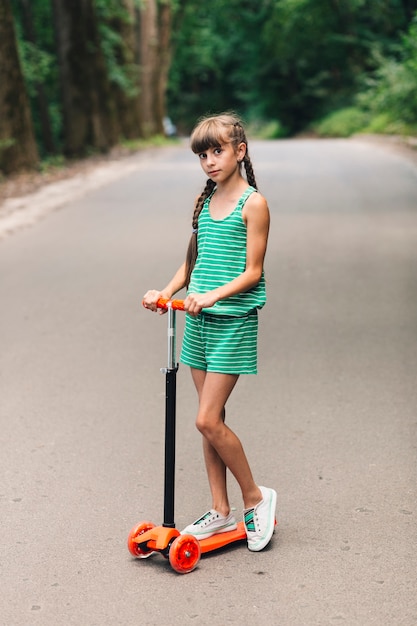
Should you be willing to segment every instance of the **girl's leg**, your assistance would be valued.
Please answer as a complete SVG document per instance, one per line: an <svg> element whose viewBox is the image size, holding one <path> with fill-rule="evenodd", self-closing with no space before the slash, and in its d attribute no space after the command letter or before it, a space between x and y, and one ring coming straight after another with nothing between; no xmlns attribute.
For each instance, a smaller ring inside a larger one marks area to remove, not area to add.
<svg viewBox="0 0 417 626"><path fill-rule="evenodd" d="M214 497L222 499L221 506L228 505L225 478L225 467L229 468L241 488L244 507L249 508L255 506L262 498L262 493L254 481L247 459L240 441L233 431L224 423L223 418L225 405L238 379L237 375L203 372L192 369L193 378L196 385L199 397L199 409L196 423L197 427L204 437L204 449L208 475L211 489L216 493Z"/></svg>
<svg viewBox="0 0 417 626"><path fill-rule="evenodd" d="M222 515L226 516L230 513L230 508L227 491L226 476L226 467L216 451L206 438L203 435L203 450L207 474L212 497L212 507ZM191 374L200 400L202 393L206 376L206 371L191 368ZM220 417L224 423L225 420L225 407L223 406Z"/></svg>

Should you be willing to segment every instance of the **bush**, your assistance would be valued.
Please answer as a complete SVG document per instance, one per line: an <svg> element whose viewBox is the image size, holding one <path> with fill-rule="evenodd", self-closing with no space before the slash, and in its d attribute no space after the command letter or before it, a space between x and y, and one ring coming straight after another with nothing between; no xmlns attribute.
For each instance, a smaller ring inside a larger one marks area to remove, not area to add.
<svg viewBox="0 0 417 626"><path fill-rule="evenodd" d="M248 128L248 132L247 134L255 137L259 139L264 139L269 140L283 138L288 136L288 130L283 126L279 120L272 120L267 122L258 120L253 122L249 123Z"/></svg>
<svg viewBox="0 0 417 626"><path fill-rule="evenodd" d="M417 134L417 124L409 124L400 119L394 119L392 115L388 113L380 113L372 117L369 123L361 132L365 133L376 134L407 135L413 135Z"/></svg>
<svg viewBox="0 0 417 626"><path fill-rule="evenodd" d="M415 128L417 124L417 15L413 21L408 32L403 38L403 43L399 59L383 57L379 56L379 66L372 77L367 82L367 88L357 96L358 106L368 111L374 118L374 126L383 128L382 132L393 132L404 134L405 129Z"/></svg>
<svg viewBox="0 0 417 626"><path fill-rule="evenodd" d="M324 118L313 124L310 129L322 137L348 137L354 134L362 131L369 121L369 114L357 107L348 107L333 112L329 114Z"/></svg>

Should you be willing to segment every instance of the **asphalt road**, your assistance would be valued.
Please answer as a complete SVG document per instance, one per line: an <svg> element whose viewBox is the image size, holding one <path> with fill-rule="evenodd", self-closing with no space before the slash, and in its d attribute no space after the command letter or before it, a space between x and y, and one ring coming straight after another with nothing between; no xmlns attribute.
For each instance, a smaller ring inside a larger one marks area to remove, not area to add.
<svg viewBox="0 0 417 626"><path fill-rule="evenodd" d="M204 180L195 157L183 146L162 149L150 159L138 159L137 170L63 207L32 227L5 238L0 245L0 436L1 625L8 626L93 626L247 624L290 626L417 625L417 507L416 503L417 359L417 171L415 164L378 146L352 141L253 142L251 152L259 184L271 207L272 227L266 266L269 300L260 317L260 375L241 379L229 404L228 419L243 441L257 481L278 490L278 530L266 551L251 554L244 545L202 558L194 573L179 576L160 555L144 561L132 559L125 546L129 529L140 520L162 521L163 475L164 378L158 370L166 364L166 319L142 310L139 300L148 288L160 288L181 262L189 235L192 203ZM178 417L176 522L180 528L199 516L210 505L198 434L194 429L195 397L187 368L180 367L178 378ZM231 500L240 517L241 503L237 485L230 479ZM183 320L179 315L178 331L181 336Z"/></svg>

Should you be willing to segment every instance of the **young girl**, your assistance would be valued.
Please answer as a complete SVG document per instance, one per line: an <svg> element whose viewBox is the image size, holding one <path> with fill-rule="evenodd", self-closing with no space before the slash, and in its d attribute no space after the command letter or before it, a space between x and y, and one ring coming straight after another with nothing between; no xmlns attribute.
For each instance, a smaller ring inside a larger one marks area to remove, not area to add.
<svg viewBox="0 0 417 626"><path fill-rule="evenodd" d="M225 405L241 374L257 374L257 310L264 306L266 299L263 265L267 244L270 217L266 200L258 193L244 130L239 119L233 115L223 114L202 119L191 134L191 149L199 158L201 167L208 178L205 188L196 201L192 223L192 233L185 261L163 291L151 290L144 295L144 307L157 311L156 303L159 298L169 298L186 286L187 294L184 304L186 313L185 329L180 361L190 366L199 401L196 425L203 436L203 451L212 499L212 508L182 531L199 539L236 529L237 523L230 509L226 483L226 468L230 470L240 486L244 508L243 517L250 551L260 551L268 544L274 531L276 502L276 492L272 489L259 486L255 483L240 440L225 423ZM241 174L243 163L247 180Z"/></svg>

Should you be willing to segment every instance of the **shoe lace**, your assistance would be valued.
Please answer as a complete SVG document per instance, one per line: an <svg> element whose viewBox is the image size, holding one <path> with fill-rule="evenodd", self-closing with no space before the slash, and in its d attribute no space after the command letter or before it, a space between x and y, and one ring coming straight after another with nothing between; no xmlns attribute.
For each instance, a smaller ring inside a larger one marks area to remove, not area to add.
<svg viewBox="0 0 417 626"><path fill-rule="evenodd" d="M205 514L195 522L194 521L194 526L204 526L208 524L215 519L216 515L209 511Z"/></svg>

